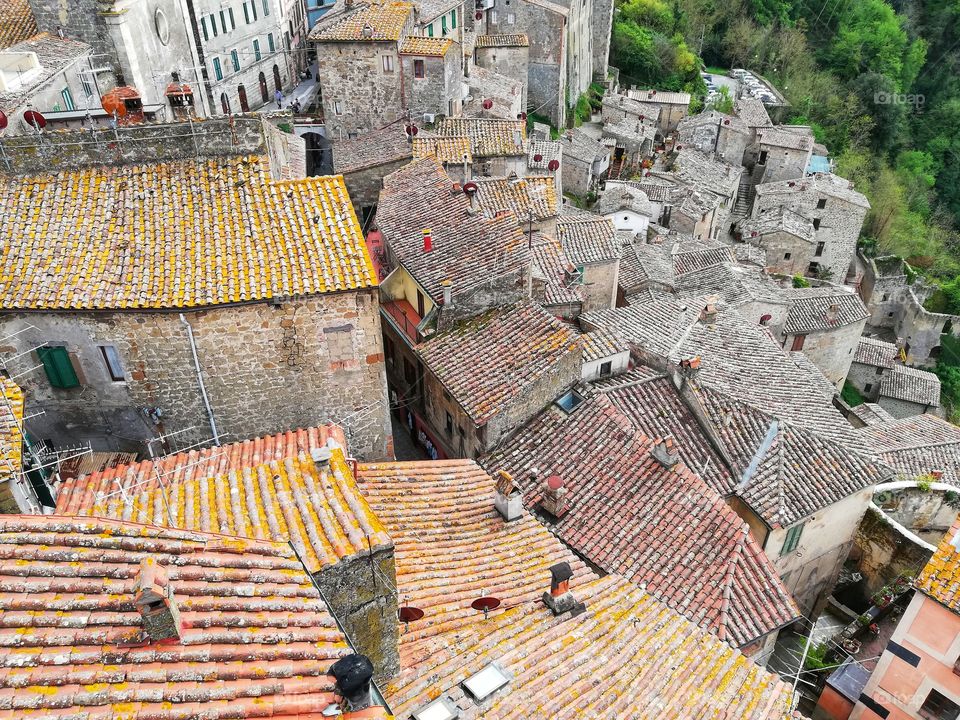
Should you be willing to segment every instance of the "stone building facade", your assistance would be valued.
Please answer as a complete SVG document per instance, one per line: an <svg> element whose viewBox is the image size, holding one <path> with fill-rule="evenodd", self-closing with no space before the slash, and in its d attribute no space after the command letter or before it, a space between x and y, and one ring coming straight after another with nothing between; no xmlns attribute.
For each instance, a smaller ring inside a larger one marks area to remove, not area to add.
<svg viewBox="0 0 960 720"><path fill-rule="evenodd" d="M819 275L826 273L833 282L844 283L854 258L858 239L869 204L866 198L854 189L849 181L831 174L817 174L802 179L765 183L756 187L756 195L751 216L755 218L763 212L773 208L785 207L809 220L814 226L814 251L806 274Z"/></svg>
<svg viewBox="0 0 960 720"><path fill-rule="evenodd" d="M476 38L474 53L476 66L488 69L522 83L523 88L521 102L521 111L526 111L528 106L527 89L529 66L530 43L526 34L516 34L512 35L481 35Z"/></svg>
<svg viewBox="0 0 960 720"><path fill-rule="evenodd" d="M812 152L814 139L811 134L774 127L756 130L756 143L747 150L743 161L751 171L754 182L759 183L775 182L785 180L793 180L804 177Z"/></svg>
<svg viewBox="0 0 960 720"><path fill-rule="evenodd" d="M401 86L403 90L403 106L408 109L413 122L418 123L426 119L426 115L441 115L454 116L460 114L463 98L462 53L460 45L447 39L410 37L401 42L399 58L402 75Z"/></svg>
<svg viewBox="0 0 960 720"><path fill-rule="evenodd" d="M739 118L714 111L708 111L696 115L683 118L678 124L678 143L685 147L693 147L706 154L711 155L729 165L738 166L743 163L744 154L752 136L747 125Z"/></svg>
<svg viewBox="0 0 960 720"><path fill-rule="evenodd" d="M773 208L755 217L745 219L736 225L736 232L740 240L762 249L766 255L765 265L768 271L788 275L802 275L806 272L815 251L814 236L815 232L811 222L802 216L786 208Z"/></svg>

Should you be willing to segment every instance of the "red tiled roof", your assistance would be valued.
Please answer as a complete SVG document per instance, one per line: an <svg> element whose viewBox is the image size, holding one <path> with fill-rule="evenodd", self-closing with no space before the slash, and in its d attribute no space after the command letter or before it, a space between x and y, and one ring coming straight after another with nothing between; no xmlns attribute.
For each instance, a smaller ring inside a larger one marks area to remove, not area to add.
<svg viewBox="0 0 960 720"><path fill-rule="evenodd" d="M0 516L0 720L158 718L169 720L271 718L275 720L315 717L333 701L333 680L325 674L336 659L351 652L322 599L288 544L248 540L106 520L49 516ZM136 575L144 558L152 558L167 571L181 618L181 638L155 642L144 638L141 616L133 604Z"/></svg>
<svg viewBox="0 0 960 720"><path fill-rule="evenodd" d="M549 586L549 566L565 561L574 569L575 582L594 577L591 571L529 514L506 523L493 507L495 480L471 459L427 462L396 462L360 464L358 473L362 490L394 539L397 585L401 604L417 607L425 612L424 618L401 630L401 667L408 668L418 660L406 650L416 641L455 632L479 617L469 604L481 596L497 596L505 607L537 600Z"/></svg>
<svg viewBox="0 0 960 720"><path fill-rule="evenodd" d="M794 620L799 614L788 592L744 522L707 484L681 463L668 470L650 455L653 441L633 428L631 423L603 394L596 394L570 414L552 407L542 412L483 462L489 470L507 470L525 490L525 502L532 507L541 499L542 479L557 474L566 482L570 511L556 522L552 530L581 556L608 572L622 574L695 623L738 648ZM531 481L532 468L536 469L539 481Z"/></svg>
<svg viewBox="0 0 960 720"><path fill-rule="evenodd" d="M581 354L579 333L555 318L539 306L527 303L497 309L463 322L418 346L418 352L422 360L475 423L481 425L499 412L525 389L541 377L557 371L560 363L571 353ZM570 379L571 383L579 378L579 365L577 375Z"/></svg>
<svg viewBox="0 0 960 720"><path fill-rule="evenodd" d="M58 498L58 513L84 516L91 515L165 526L292 543L310 572L316 572L345 558L390 544L390 539L358 491L341 449L347 443L339 426L327 425L167 456L161 459L120 466L65 482ZM311 451L332 442L339 446L331 456L330 471L321 471L311 458ZM161 490L158 472L167 491Z"/></svg>

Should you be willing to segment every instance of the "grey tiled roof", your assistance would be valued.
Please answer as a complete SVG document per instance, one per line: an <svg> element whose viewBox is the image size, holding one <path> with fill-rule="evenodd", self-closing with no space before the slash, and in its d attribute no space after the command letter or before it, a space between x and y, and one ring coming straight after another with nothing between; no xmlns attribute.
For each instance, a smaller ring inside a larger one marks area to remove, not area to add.
<svg viewBox="0 0 960 720"><path fill-rule="evenodd" d="M744 134L749 133L749 128L745 122L739 117L718 112L719 111L710 110L683 118L678 125L678 131L682 141L686 137L685 133L690 131L694 128L702 126L721 126Z"/></svg>
<svg viewBox="0 0 960 720"><path fill-rule="evenodd" d="M853 362L876 367L887 368L892 367L898 352L895 344L868 337L861 337L858 343Z"/></svg>
<svg viewBox="0 0 960 720"><path fill-rule="evenodd" d="M813 143L813 139L812 135L786 130L779 127L761 129L757 134L759 142L766 145L791 149L802 150L812 150Z"/></svg>
<svg viewBox="0 0 960 720"><path fill-rule="evenodd" d="M335 174L344 174L412 157L412 147L408 140L402 123L393 123L385 127L374 130L352 139L337 140L332 143L334 170Z"/></svg>
<svg viewBox="0 0 960 720"><path fill-rule="evenodd" d="M566 270L573 266L564 253L559 241L552 237L537 232L533 234L532 253L536 270L546 283L544 305L571 305L583 302L582 285L577 282L572 282L568 279Z"/></svg>
<svg viewBox="0 0 960 720"><path fill-rule="evenodd" d="M814 241L815 230L812 221L785 207L781 206L769 209L754 217L746 218L739 223L738 228L745 242L752 237L761 236L779 231L786 232L811 243Z"/></svg>
<svg viewBox="0 0 960 720"><path fill-rule="evenodd" d="M607 218L596 216L571 217L561 216L557 223L557 232L565 253L575 265L613 261L621 256L621 248L612 222Z"/></svg>
<svg viewBox="0 0 960 720"><path fill-rule="evenodd" d="M658 122L661 112L660 106L643 102L626 96L621 94L608 94L603 97L602 106L610 108L627 113L638 118L642 115L644 120L648 120L654 123Z"/></svg>
<svg viewBox="0 0 960 720"><path fill-rule="evenodd" d="M761 101L752 97L746 96L735 102L735 112L750 128L767 127L772 126L772 122L764 106Z"/></svg>
<svg viewBox="0 0 960 720"><path fill-rule="evenodd" d="M854 293L832 288L797 288L784 291L793 302L784 327L784 333L793 334L835 329L860 322L870 316L861 299Z"/></svg>
<svg viewBox="0 0 960 720"><path fill-rule="evenodd" d="M882 377L880 385L880 396L939 408L941 384L938 376L933 373L900 365L895 365Z"/></svg>
<svg viewBox="0 0 960 720"><path fill-rule="evenodd" d="M583 359L585 363L611 357L620 353L629 351L629 343L613 331L606 329L598 329L593 331L582 333Z"/></svg>
<svg viewBox="0 0 960 720"><path fill-rule="evenodd" d="M550 160L561 160L562 156L562 147L560 143L555 141L533 140L529 142L528 155L528 169L547 170ZM539 161L535 158L540 155Z"/></svg>
<svg viewBox="0 0 960 720"><path fill-rule="evenodd" d="M809 192L836 198L866 208L870 207L869 202L864 195L853 188L853 183L845 179L830 173L819 173L797 180L786 180L760 184L756 186L757 197L763 196L790 195L805 192Z"/></svg>
<svg viewBox="0 0 960 720"><path fill-rule="evenodd" d="M879 405L875 403L863 403L850 409L851 411L868 426L882 424L890 422L895 422L896 418Z"/></svg>
<svg viewBox="0 0 960 720"><path fill-rule="evenodd" d="M564 156L568 156L586 163L592 163L608 154L609 150L600 142L596 140L578 127L562 135L559 139Z"/></svg>
<svg viewBox="0 0 960 720"><path fill-rule="evenodd" d="M935 471L943 472L942 481L960 486L960 427L932 414L923 414L901 419L889 418L869 425L857 431L878 455L903 477L910 479Z"/></svg>
<svg viewBox="0 0 960 720"><path fill-rule="evenodd" d="M668 91L654 89L628 90L628 97L643 102L654 104L675 104L689 106L692 97L689 93Z"/></svg>

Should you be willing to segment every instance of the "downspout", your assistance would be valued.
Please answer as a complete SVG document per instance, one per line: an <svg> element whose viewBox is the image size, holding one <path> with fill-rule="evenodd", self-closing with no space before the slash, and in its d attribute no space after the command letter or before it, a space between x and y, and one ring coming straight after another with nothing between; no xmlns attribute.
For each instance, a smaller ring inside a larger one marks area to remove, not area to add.
<svg viewBox="0 0 960 720"><path fill-rule="evenodd" d="M200 391L209 420L213 438L214 444L220 446L220 440L214 416L205 387L193 332L192 327L182 312L179 316L181 322L186 328L191 349Z"/></svg>

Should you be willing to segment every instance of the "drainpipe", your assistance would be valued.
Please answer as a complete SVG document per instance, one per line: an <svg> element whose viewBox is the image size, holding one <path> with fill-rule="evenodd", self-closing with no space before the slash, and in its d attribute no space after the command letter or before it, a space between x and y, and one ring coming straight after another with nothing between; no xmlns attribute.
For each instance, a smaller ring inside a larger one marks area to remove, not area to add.
<svg viewBox="0 0 960 720"><path fill-rule="evenodd" d="M220 446L220 440L214 416L204 384L192 327L182 312L179 316L181 322L186 328L196 371L200 391L207 413L212 433L214 444Z"/></svg>

